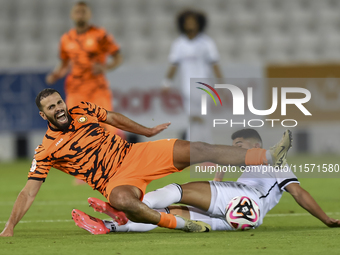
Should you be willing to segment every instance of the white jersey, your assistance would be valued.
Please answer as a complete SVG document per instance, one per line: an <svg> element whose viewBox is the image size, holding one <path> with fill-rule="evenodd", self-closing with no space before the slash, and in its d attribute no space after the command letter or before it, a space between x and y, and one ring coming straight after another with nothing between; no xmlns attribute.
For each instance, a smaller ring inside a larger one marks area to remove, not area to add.
<svg viewBox="0 0 340 255"><path fill-rule="evenodd" d="M260 216L259 221L256 227L257 227L263 223L263 219L268 212L278 203L281 198L286 186L292 183L299 183L298 179L291 171L287 164L287 172L262 172L264 166L252 166L248 167L248 171L243 173L236 182L216 182L212 181L210 182L211 192L211 204L208 212L211 217L220 218L224 220L225 222L222 222L223 226L214 227L219 230L232 230L232 228L225 221L225 215L226 207L233 198L237 196L247 196L254 200L259 205L260 211Z"/></svg>
<svg viewBox="0 0 340 255"><path fill-rule="evenodd" d="M212 78L212 64L219 60L219 55L216 46L214 42L210 37L205 34L198 34L195 38L191 39L184 35L182 35L173 42L170 53L169 58L170 63L177 65L179 69L181 78L181 84L182 94L184 98L184 104L187 111L189 111L190 85L190 78Z"/></svg>

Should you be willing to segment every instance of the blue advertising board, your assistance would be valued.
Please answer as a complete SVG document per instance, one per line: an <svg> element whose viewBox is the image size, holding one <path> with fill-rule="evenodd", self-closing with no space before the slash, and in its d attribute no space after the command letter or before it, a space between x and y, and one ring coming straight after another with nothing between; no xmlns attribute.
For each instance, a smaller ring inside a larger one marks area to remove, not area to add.
<svg viewBox="0 0 340 255"><path fill-rule="evenodd" d="M40 117L38 109L35 104L35 98L38 93L45 88L50 87L45 82L45 78L48 72L24 72L20 73L0 73L0 132L3 131L24 132L33 130L46 129L46 122ZM52 87L60 92L64 99L64 88L63 90L64 78L55 83Z"/></svg>

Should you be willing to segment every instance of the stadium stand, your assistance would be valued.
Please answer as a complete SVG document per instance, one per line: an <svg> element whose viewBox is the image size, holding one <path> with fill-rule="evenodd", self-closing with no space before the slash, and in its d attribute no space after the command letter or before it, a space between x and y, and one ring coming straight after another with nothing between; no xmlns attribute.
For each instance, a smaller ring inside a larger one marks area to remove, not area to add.
<svg viewBox="0 0 340 255"><path fill-rule="evenodd" d="M225 62L273 62L284 63L288 62L333 61L340 58L340 1L334 0L256 0L178 0L174 1L160 0L98 0L89 2L93 11L93 23L103 26L114 35L121 45L127 63L165 63L171 42L177 35L174 22L174 15L180 10L186 7L194 6L205 11L209 17L209 23L208 32L216 41L221 54L221 59ZM57 61L58 41L62 33L70 29L69 10L74 1L66 0L0 0L0 66L4 68L19 67L40 67L53 66Z"/></svg>

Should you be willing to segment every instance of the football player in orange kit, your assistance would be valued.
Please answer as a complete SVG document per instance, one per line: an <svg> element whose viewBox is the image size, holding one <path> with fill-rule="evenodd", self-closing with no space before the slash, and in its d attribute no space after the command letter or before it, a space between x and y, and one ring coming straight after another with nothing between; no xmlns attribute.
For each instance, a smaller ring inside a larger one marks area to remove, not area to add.
<svg viewBox="0 0 340 255"><path fill-rule="evenodd" d="M107 34L103 28L99 28L89 24L91 17L91 11L88 5L84 2L78 2L73 7L71 11L71 18L76 26L62 36L60 42L60 56L61 62L46 78L47 84L53 84L59 79L65 76L70 68L70 72L65 81L66 104L70 108L78 104L82 101L91 102L112 112L112 94L108 82L105 77L105 73L116 68L121 64L123 59L119 51L119 45L117 45L112 36ZM101 124L107 130L116 133L116 128L106 124ZM106 63L106 58L112 55L112 61Z"/></svg>
<svg viewBox="0 0 340 255"><path fill-rule="evenodd" d="M150 137L156 135L166 129L171 123L164 123L151 128L144 127L121 114L107 110L89 102L83 102L68 110L58 91L48 88L40 92L36 98L36 102L41 117L48 122L48 129L41 144L37 147L29 174L27 183L18 196L9 219L0 236L13 236L15 227L31 206L42 184L45 180L51 167L55 168L84 181L108 199L108 207L115 219L120 218L123 213L130 221L155 224L161 227L176 229L192 232L207 232L212 228L206 223L193 221L162 212L160 213L150 208L142 202L147 185L152 181L181 170L193 164L210 161L220 165L249 165L272 164L276 166L281 166L291 145L291 133L287 130L280 142L269 150L258 148L246 149L233 146L219 145L213 145L201 142L192 142L175 139L168 139L132 144L100 127L99 123L103 122L129 132Z"/></svg>

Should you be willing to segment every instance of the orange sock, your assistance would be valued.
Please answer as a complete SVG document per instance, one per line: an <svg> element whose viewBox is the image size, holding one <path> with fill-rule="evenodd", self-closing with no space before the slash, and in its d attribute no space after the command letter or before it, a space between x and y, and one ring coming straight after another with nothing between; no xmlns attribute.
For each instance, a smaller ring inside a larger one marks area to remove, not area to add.
<svg viewBox="0 0 340 255"><path fill-rule="evenodd" d="M158 224L157 224L158 226L173 229L175 229L177 224L177 221L174 215L170 214L167 214L163 212L160 212L161 216L161 218Z"/></svg>
<svg viewBox="0 0 340 255"><path fill-rule="evenodd" d="M246 154L245 161L246 165L263 165L263 164L267 165L268 163L268 161L266 157L266 151L265 149L257 148L252 148L254 149L249 149Z"/></svg>

